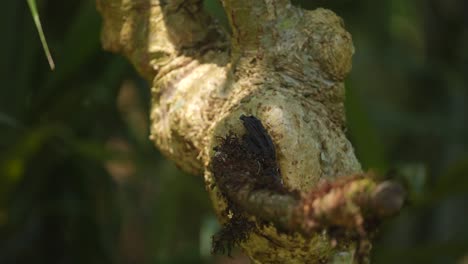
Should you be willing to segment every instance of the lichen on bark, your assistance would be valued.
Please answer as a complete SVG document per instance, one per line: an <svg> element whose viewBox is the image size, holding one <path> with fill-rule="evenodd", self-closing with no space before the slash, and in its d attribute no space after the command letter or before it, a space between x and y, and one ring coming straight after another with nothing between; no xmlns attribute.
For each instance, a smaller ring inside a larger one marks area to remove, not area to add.
<svg viewBox="0 0 468 264"><path fill-rule="evenodd" d="M287 0L222 0L231 27L232 35L215 23L203 9L202 0L97 0L97 6L103 17L102 43L105 49L124 54L147 80L152 83L151 138L162 152L182 169L193 174L204 175L205 183L220 221L225 224L231 217L227 212L226 194L222 194L214 177L212 162L217 148L228 135L243 135L247 132L238 117L254 116L262 122L275 147L276 161L284 188L305 195L323 180L331 181L341 176L362 174L361 167L345 134L344 93L344 79L351 69L351 60L354 50L350 34L345 30L343 21L331 11L321 8L309 11L294 6ZM325 231L305 234L300 232L279 232L274 224L258 224L258 228L250 233L241 246L254 263L351 263L355 259L356 241L348 238L336 241ZM260 223L261 215L246 211L247 217L255 223ZM365 178L371 186L368 193L377 187L373 179ZM270 207L268 198L252 199ZM257 197L268 197L268 190L261 190ZM280 197L284 202L292 197Z"/></svg>

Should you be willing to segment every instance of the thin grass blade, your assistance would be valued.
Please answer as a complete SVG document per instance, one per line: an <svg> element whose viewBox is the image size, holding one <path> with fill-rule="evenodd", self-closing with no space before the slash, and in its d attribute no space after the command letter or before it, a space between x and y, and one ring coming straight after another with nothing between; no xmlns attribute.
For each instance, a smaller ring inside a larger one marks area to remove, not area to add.
<svg viewBox="0 0 468 264"><path fill-rule="evenodd" d="M50 52L45 36L43 31L38 12L36 2L35 0L27 0L30 10L34 20L34 22L38 31L41 42L51 70L55 70L55 64Z"/></svg>

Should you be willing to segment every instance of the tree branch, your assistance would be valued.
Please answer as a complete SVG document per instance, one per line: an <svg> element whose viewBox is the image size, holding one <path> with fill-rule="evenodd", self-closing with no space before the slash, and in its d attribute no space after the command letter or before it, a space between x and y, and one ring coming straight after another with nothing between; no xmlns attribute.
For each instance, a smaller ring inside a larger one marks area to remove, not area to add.
<svg viewBox="0 0 468 264"><path fill-rule="evenodd" d="M193 174L204 174L205 184L221 222L241 231L223 234L233 237L255 263L322 263L348 256L345 263L352 263L359 241L353 238L335 240L328 233L313 232L318 229L336 225L359 232L359 219L366 219L368 215L382 216L399 208L402 202L400 189L391 183L378 183L368 177L341 182L337 176L364 175L352 147L345 134L344 93L343 81L351 68L351 58L354 51L350 35L344 28L343 21L332 12L324 9L308 11L292 6L287 0L222 0L233 30L230 44L227 35L204 11L200 0L95 0L103 18L102 42L106 49L126 56L146 79L152 83L151 138L162 152L182 169ZM235 151L227 153L219 149L220 138L225 139ZM284 234L277 229L291 230ZM329 185L319 185L324 179ZM264 126L258 127L259 119ZM239 120L243 116L243 121L245 128ZM271 221L276 225L265 224Z"/></svg>
<svg viewBox="0 0 468 264"><path fill-rule="evenodd" d="M103 17L102 43L104 48L110 51L123 53L131 61L141 74L151 81L161 68L182 53L198 56L200 51L225 45L226 39L220 27L215 24L202 8L202 0L192 0L188 1L176 0L133 0L129 1L113 0L96 0L98 9Z"/></svg>
<svg viewBox="0 0 468 264"><path fill-rule="evenodd" d="M199 175L203 173L203 165L200 159L200 154L204 148L202 141L206 136L206 131L212 123L213 114L207 112L201 107L195 107L201 102L212 105L219 104L224 100L212 93L222 87L226 80L229 46L225 32L202 10L202 0L183 1L179 0L96 0L98 9L103 17L102 43L105 49L123 54L133 63L136 69L152 84L151 137L162 152L169 157L173 157L178 166L188 172Z"/></svg>
<svg viewBox="0 0 468 264"><path fill-rule="evenodd" d="M233 32L233 45L235 49L252 50L257 50L261 44L260 36L267 34L266 30L269 23L274 22L285 13L286 9L290 6L290 0L278 0L274 1L268 0L256 0L252 1L244 0L222 0L227 15Z"/></svg>
<svg viewBox="0 0 468 264"><path fill-rule="evenodd" d="M386 181L379 183L374 180L363 175L352 177L347 183L340 186L335 182L325 182L317 188L312 189L310 193L299 199L294 194L282 194L269 190L254 190L248 187L241 188L235 192L228 192L227 196L242 207L245 212L262 220L272 223L279 228L291 232L298 232L309 237L316 232L332 227L336 227L363 235L367 234L364 226L366 219L376 220L391 216L399 212L405 199L405 193L403 188L398 182Z"/></svg>

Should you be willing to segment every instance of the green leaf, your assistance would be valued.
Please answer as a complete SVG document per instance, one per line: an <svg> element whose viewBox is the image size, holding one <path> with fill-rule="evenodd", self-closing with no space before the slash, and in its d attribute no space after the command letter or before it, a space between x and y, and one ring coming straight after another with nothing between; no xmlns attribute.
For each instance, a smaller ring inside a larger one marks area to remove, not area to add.
<svg viewBox="0 0 468 264"><path fill-rule="evenodd" d="M38 32L44 51L50 66L51 70L55 70L55 64L52 57L45 37L40 20L39 15L37 8L36 1L34 0L27 0L28 4Z"/></svg>

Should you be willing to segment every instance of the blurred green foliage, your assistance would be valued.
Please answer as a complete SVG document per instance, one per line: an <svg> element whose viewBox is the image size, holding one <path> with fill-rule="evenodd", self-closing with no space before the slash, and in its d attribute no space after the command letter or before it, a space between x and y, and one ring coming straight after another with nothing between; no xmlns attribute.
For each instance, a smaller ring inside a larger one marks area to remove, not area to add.
<svg viewBox="0 0 468 264"><path fill-rule="evenodd" d="M4 1L0 23L2 38L0 45L0 193L0 263L229 263L224 259L209 257L209 238L217 227L201 179L182 173L162 157L147 138L148 130L149 86L137 76L127 61L120 56L103 52L99 42L100 20L92 0L82 1L41 0L38 4L43 26L57 67L54 73L49 69L26 1ZM292 1L306 8L325 7L331 8L344 18L348 30L352 33L356 49L353 70L347 82L347 109L350 137L365 168L372 168L382 172L395 168L406 180L411 190L408 206L400 215L384 224L375 244L374 263L456 263L468 254L468 116L468 2L461 0L439 0L417 1L392 0L372 1L368 0ZM222 10L215 0L207 0L206 5L214 15L223 19Z"/></svg>

